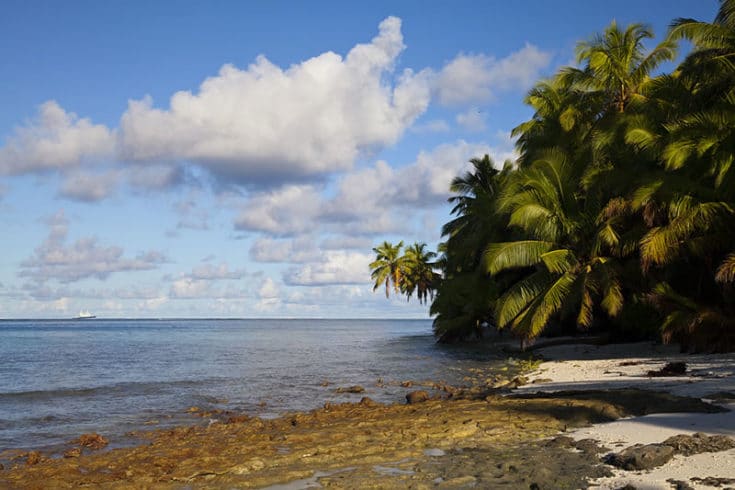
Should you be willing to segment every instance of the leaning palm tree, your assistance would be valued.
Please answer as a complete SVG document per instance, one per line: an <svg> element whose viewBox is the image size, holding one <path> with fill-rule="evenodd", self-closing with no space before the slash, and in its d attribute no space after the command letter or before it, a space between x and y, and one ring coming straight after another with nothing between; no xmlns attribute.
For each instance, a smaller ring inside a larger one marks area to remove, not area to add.
<svg viewBox="0 0 735 490"><path fill-rule="evenodd" d="M398 293L401 286L405 268L404 261L401 255L401 250L403 246L403 240L395 245L389 242L385 241L380 245L372 249L376 254L376 260L369 264L371 271L371 277L375 282L373 291L377 290L381 285L385 286L386 299L389 297L391 284L393 286L394 292Z"/></svg>

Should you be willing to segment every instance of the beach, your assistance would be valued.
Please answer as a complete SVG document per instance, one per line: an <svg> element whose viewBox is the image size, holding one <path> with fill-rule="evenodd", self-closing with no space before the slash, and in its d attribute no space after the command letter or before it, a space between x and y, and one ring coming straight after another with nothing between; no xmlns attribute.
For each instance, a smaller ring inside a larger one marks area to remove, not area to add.
<svg viewBox="0 0 735 490"><path fill-rule="evenodd" d="M84 485L100 488L433 488L620 488L630 483L637 488L676 488L670 479L698 488L710 488L700 482L725 484L735 477L735 449L674 456L668 462L649 471L627 471L601 462L605 454L619 452L632 445L659 443L674 435L701 433L733 437L735 422L732 413L733 355L682 356L674 348L647 343L603 346L576 345L551 347L537 351L545 360L524 376L511 379L478 369L464 387L406 383L405 392L425 392L429 399L412 403L378 403L367 397L352 403L327 403L318 410L290 413L271 420L224 411L192 412L203 420L201 424L139 432L133 435L143 442L137 446L96 450L71 443L64 458L24 451L15 455L14 463L0 471L0 486L11 488L68 488ZM682 376L650 377L648 372L683 359L688 371Z"/></svg>

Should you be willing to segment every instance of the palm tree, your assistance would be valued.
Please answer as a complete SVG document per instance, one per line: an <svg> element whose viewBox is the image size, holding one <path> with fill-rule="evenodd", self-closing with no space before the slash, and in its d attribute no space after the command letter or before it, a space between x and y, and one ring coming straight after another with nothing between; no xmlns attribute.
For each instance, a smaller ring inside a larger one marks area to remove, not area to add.
<svg viewBox="0 0 735 490"><path fill-rule="evenodd" d="M408 301L415 291L420 304L427 303L429 298L433 299L436 287L441 276L434 271L434 261L437 253L426 250L426 243L415 243L406 249L402 259L405 272L402 278L401 286L401 290L407 297Z"/></svg>
<svg viewBox="0 0 735 490"><path fill-rule="evenodd" d="M646 54L642 41L652 38L653 34L650 28L641 24L632 24L622 31L614 20L602 34L598 34L590 40L577 43L577 62L584 65L581 69L568 67L561 72L562 80L571 85L606 94L609 106L620 113L624 112L629 103L640 96L642 88L650 79L650 74L664 61L673 60L676 55L676 41L672 38L668 38Z"/></svg>
<svg viewBox="0 0 735 490"><path fill-rule="evenodd" d="M563 152L552 150L531 166L518 172L504 191L500 201L499 211L508 213L510 225L518 229L523 238L518 240L491 244L485 250L486 271L494 275L513 270L524 272L522 278L511 285L497 301L495 309L495 318L499 327L510 327L525 340L538 336L547 326L554 315L574 311L578 327L587 328L592 324L595 305L599 304L611 317L617 315L623 306L623 296L615 258L605 245L597 221L601 206L593 200L579 198L580 166L571 163Z"/></svg>
<svg viewBox="0 0 735 490"><path fill-rule="evenodd" d="M401 255L401 250L403 246L403 240L395 245L389 242L385 241L380 245L372 249L376 256L376 260L369 264L371 271L371 277L375 282L373 292L384 283L386 298L388 298L391 284L393 285L394 292L398 293L405 270L404 261Z"/></svg>

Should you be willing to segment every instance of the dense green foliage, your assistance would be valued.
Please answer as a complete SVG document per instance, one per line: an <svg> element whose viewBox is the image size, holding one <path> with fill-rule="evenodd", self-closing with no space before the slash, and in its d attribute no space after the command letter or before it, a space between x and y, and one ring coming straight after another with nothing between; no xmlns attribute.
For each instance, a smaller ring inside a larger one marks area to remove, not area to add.
<svg viewBox="0 0 735 490"><path fill-rule="evenodd" d="M614 21L603 33L577 45L577 67L562 68L554 77L539 82L524 100L535 111L533 117L513 130L520 158L498 170L488 156L470 161L474 169L451 182L453 219L442 228L441 257L434 264L422 245L410 254L422 257L420 275L416 264L408 268L409 254L399 258L400 247L385 243L373 250L379 255L371 266L376 286L389 285L409 296L417 290L420 302L437 293L431 306L436 336L445 342L480 334L482 324L511 330L525 342L550 329L561 331L599 329L626 337L659 334L664 341L675 341L692 350L735 350L735 41L735 0L723 0L713 23L677 18L664 41L647 51L642 43L654 36L645 25L635 24L622 29ZM678 42L684 38L692 43L692 52L670 73L653 74L663 62L675 59ZM440 277L426 271L435 268L441 271Z"/></svg>

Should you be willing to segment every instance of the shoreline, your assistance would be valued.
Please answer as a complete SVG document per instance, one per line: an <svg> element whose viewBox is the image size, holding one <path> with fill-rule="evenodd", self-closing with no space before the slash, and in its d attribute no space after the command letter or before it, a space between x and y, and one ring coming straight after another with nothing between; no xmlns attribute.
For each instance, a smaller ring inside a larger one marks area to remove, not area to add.
<svg viewBox="0 0 735 490"><path fill-rule="evenodd" d="M687 413L672 414L663 412L639 417L622 418L616 421L578 429L569 435L576 440L592 439L616 451L637 444L660 444L668 438L680 434L691 435L697 433L735 438L735 353L705 355L680 353L677 346L642 342L630 344L556 346L540 349L539 353L547 359L529 378L533 384L520 387L515 391L555 392L561 390L627 387L668 392L675 395L697 397L714 403L729 411L715 414ZM642 489L663 489L676 488L669 480L683 482L695 489L711 489L715 486L701 484L701 480L712 477L728 481L725 486L735 486L735 448L723 451L697 454L689 456L676 455L669 462L648 471L629 471L614 469L613 476L592 480L589 487L603 490L623 488L627 485ZM683 362L686 366L685 375L654 377L646 375L651 371L661 370L669 362Z"/></svg>
<svg viewBox="0 0 735 490"><path fill-rule="evenodd" d="M719 434L718 426L735 432L735 412L701 413L719 405L708 405L696 399L720 390L735 393L734 355L688 356L674 353L671 347L636 344L597 346L579 344L538 349L547 360L526 375L530 383L510 390L517 383L485 378L479 372L470 389L460 390L444 387L445 397L409 405L399 404L383 405L366 398L358 403L327 404L319 410L291 413L272 420L228 413L207 426L194 426L142 431L135 434L146 442L138 446L99 451L81 449L75 456L46 460L42 454L30 465L28 453L0 471L0 486L11 488L39 488L50 485L61 488L86 485L104 488L146 487L247 488L316 488L320 485L338 488L460 488L504 482L507 488L528 488L532 482L543 488L565 485L581 485L586 477L600 488L617 488L635 481L644 488L672 488L658 473L678 470L677 479L712 477L729 478L735 467L735 449L684 458L677 456L657 473L637 475L600 464L601 444L618 451L619 446L663 441L671 433L655 429L665 420L714 421L705 427L671 427L677 434L697 431ZM680 356L690 362L690 375L678 378L649 378L644 374ZM666 419L649 414L661 411L685 413ZM600 442L581 451L579 442L586 439ZM569 395L550 393L572 389L583 391ZM612 392L590 391L610 388L624 390ZM648 432L630 424L645 424ZM677 398L662 392L695 398ZM724 472L712 473L725 463ZM406 393L422 387L406 387ZM543 459L544 465L529 464Z"/></svg>

